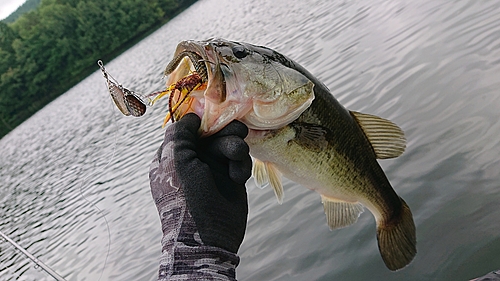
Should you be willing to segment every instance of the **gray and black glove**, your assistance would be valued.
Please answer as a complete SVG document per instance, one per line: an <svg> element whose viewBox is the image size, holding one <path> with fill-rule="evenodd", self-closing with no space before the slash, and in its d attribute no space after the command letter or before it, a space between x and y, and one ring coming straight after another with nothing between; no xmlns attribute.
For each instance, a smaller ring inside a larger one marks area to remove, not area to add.
<svg viewBox="0 0 500 281"><path fill-rule="evenodd" d="M173 136L174 143L174 164L183 190L189 211L195 222L202 241L207 245L223 248L234 253L238 251L244 237L247 221L248 208L245 184L251 174L251 160L248 146L243 140L249 131L242 122L234 121L217 133L207 138L200 139L197 133L201 120L194 114L190 114L175 123L176 130Z"/></svg>
<svg viewBox="0 0 500 281"><path fill-rule="evenodd" d="M249 129L242 123L235 120L217 133L207 138L199 138L198 131L200 120L195 114L189 114L167 128L164 141L151 165L150 173L151 191L161 218L163 235L159 279L175 280L174 276L191 279L202 278L214 278L218 274L235 279L235 268L239 261L236 254L243 240L247 222L248 208L245 184L251 173L251 160L248 146L244 141ZM198 268L203 273L197 272Z"/></svg>

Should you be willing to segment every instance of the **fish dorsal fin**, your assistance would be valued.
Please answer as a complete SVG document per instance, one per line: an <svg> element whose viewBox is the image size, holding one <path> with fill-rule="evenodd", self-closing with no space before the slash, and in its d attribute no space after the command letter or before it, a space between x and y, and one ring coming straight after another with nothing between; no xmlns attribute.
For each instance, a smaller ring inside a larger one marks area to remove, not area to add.
<svg viewBox="0 0 500 281"><path fill-rule="evenodd" d="M361 128L371 144L375 152L378 159L385 159L398 157L403 153L406 147L406 141L403 130L392 122L377 116L351 111L351 113Z"/></svg>
<svg viewBox="0 0 500 281"><path fill-rule="evenodd" d="M356 222L359 216L364 210L362 203L353 203L334 199L326 197L321 194L321 197L328 224L331 230L346 227Z"/></svg>
<svg viewBox="0 0 500 281"><path fill-rule="evenodd" d="M281 172L277 169L273 163L269 162L264 162L254 158L252 174L255 182L258 187L261 188L265 187L268 184L270 184L274 191L278 202L281 205L283 202L284 192L281 179Z"/></svg>
<svg viewBox="0 0 500 281"><path fill-rule="evenodd" d="M309 149L314 151L323 150L328 147L327 134L327 129L321 126L313 124L299 122L295 122L290 125L295 129L296 135L294 141L298 142L303 146Z"/></svg>
<svg viewBox="0 0 500 281"><path fill-rule="evenodd" d="M269 184L269 178L266 170L265 163L255 158L254 157L253 162L252 175L254 179L255 185L261 189L262 189Z"/></svg>

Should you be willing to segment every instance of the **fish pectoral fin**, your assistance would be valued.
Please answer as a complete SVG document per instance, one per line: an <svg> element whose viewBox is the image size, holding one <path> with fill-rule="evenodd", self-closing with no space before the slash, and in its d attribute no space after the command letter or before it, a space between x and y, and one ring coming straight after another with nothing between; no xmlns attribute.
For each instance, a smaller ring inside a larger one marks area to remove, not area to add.
<svg viewBox="0 0 500 281"><path fill-rule="evenodd" d="M277 169L273 163L269 162L264 162L267 173L269 180L269 182L275 193L277 200L280 205L283 203L284 193L284 192L281 179L281 172Z"/></svg>
<svg viewBox="0 0 500 281"><path fill-rule="evenodd" d="M364 210L363 204L357 202L353 203L330 198L321 195L321 197L328 224L331 230L346 227L350 225L355 223L360 215Z"/></svg>
<svg viewBox="0 0 500 281"><path fill-rule="evenodd" d="M268 174L266 170L266 166L265 163L255 158L253 158L252 176L253 176L256 186L262 189L269 184L269 179Z"/></svg>
<svg viewBox="0 0 500 281"><path fill-rule="evenodd" d="M276 196L277 200L280 205L283 203L284 193L281 178L281 172L277 169L273 163L269 162L265 162L255 158L253 160L253 165L252 174L254 178L255 184L260 188L264 188L269 183L273 189Z"/></svg>
<svg viewBox="0 0 500 281"><path fill-rule="evenodd" d="M328 145L328 141L326 137L327 133L327 129L321 126L313 124L299 122L295 122L290 124L295 130L296 134L294 140L294 141L307 148L314 151L318 151L326 149Z"/></svg>
<svg viewBox="0 0 500 281"><path fill-rule="evenodd" d="M398 157L405 151L406 145L406 141L403 130L392 122L377 116L351 111L350 112L361 128L371 144L375 152L378 159L385 159Z"/></svg>

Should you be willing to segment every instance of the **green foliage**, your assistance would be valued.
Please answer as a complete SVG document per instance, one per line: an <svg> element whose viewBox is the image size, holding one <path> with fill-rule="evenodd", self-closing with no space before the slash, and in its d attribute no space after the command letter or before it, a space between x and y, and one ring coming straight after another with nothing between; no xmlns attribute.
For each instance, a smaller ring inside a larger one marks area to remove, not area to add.
<svg viewBox="0 0 500 281"><path fill-rule="evenodd" d="M186 0L42 0L38 7L20 16L15 22L8 24L0 21L0 138L38 110L95 69L95 62L100 58L110 57L126 44L136 39L146 32L160 26L165 20L194 2Z"/></svg>

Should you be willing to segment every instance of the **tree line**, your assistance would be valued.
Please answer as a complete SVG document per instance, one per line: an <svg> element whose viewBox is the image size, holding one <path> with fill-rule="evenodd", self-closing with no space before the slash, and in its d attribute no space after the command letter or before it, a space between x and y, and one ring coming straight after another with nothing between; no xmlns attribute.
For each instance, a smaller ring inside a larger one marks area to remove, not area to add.
<svg viewBox="0 0 500 281"><path fill-rule="evenodd" d="M12 23L0 22L0 138L32 115L37 111L95 70L95 62L101 58L108 60L117 55L124 46L163 24L177 13L197 0L43 0L36 9L24 14Z"/></svg>

